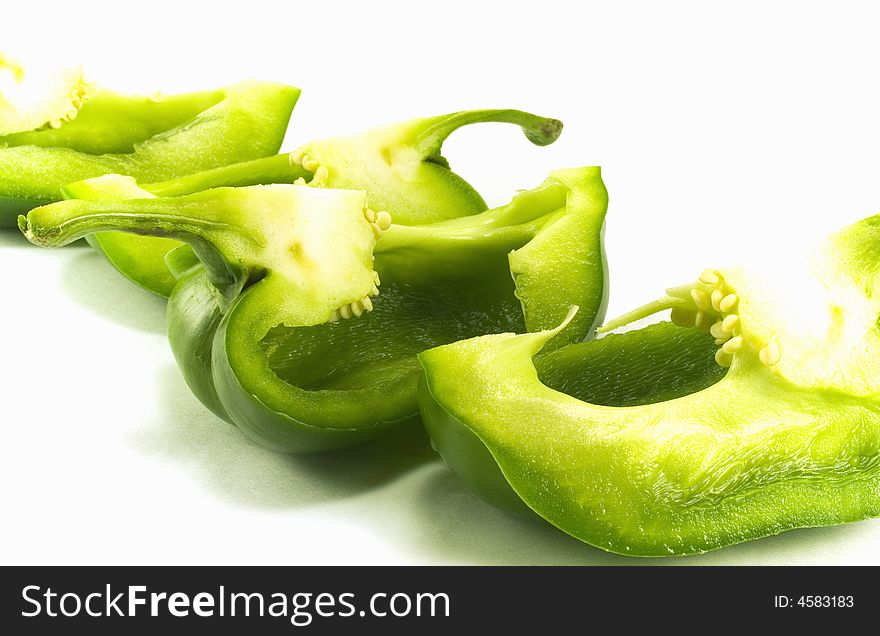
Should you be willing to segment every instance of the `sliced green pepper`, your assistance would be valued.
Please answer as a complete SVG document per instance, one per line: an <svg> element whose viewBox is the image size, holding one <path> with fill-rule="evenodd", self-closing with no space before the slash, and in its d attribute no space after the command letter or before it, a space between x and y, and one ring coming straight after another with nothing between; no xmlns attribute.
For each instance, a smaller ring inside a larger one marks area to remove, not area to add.
<svg viewBox="0 0 880 636"><path fill-rule="evenodd" d="M168 97L125 96L103 89L93 89L94 94L85 99L75 119L50 127L0 137L0 222L13 225L17 215L37 206L62 199L62 187L70 183L109 173L131 175L142 183L158 182L224 165L274 154L283 140L291 112L300 94L297 88L269 82L247 81L221 89Z"/></svg>
<svg viewBox="0 0 880 636"><path fill-rule="evenodd" d="M707 388L722 378L726 370L715 363L714 356L717 349L712 337L698 330L686 329L664 322L622 334L611 334L601 339L575 343L536 355L533 360L540 381L552 389L592 404L617 407L641 405L677 398ZM464 480L480 497L499 508L522 515L535 516L533 512L512 489L484 444L474 432L434 400L423 377L419 389L419 400L423 420L436 448L450 468Z"/></svg>
<svg viewBox="0 0 880 636"><path fill-rule="evenodd" d="M50 117L49 123L34 130L19 131L0 137L0 226L11 224L17 214L52 201L71 196L109 198L123 193L86 186L64 188L67 184L109 173L130 174L143 183L157 182L161 191L163 181L250 159L236 170L209 170L206 177L187 180L177 187L224 179L219 185L243 185L270 181L290 182L306 174L290 168L286 156L261 159L276 152L283 141L290 115L301 91L278 83L247 81L222 89L172 96L130 96L91 87L81 81L70 88L61 80L60 89L74 96L65 102L59 98L47 99L26 121L0 113L0 130L9 131ZM164 265L164 255L180 242L112 233L90 235L86 239L126 276L147 289L168 296L176 281ZM69 109L62 117L50 113L59 108Z"/></svg>
<svg viewBox="0 0 880 636"><path fill-rule="evenodd" d="M422 223L437 219L474 214L486 210L486 204L473 188L451 170L439 153L445 138L460 126L478 122L499 121L518 124L531 141L544 146L555 140L561 131L562 122L513 110L461 112L392 125L352 137L310 143L288 157L280 155L216 168L166 181L140 185L141 189L160 196L179 196L214 187L294 182L308 179L311 186L368 190L372 206L391 214L397 224ZM112 262L120 272L141 286L165 296L169 296L176 282L164 263L165 254L179 244L173 241L121 235L117 233L91 236L87 239ZM109 188L106 182L87 183L66 187L65 196L72 198L125 199L126 192Z"/></svg>
<svg viewBox="0 0 880 636"><path fill-rule="evenodd" d="M105 175L67 185L63 189L66 198L111 201L132 198L151 198L159 194L166 196L178 196L224 186L262 185L272 183L291 183L304 175L292 168L287 155L276 155L241 163L224 166L163 182L138 186L134 179L120 179L118 175ZM166 264L167 253L185 244L175 239L149 236L136 236L119 232L103 232L85 236L86 240L122 274L143 288L166 297L172 293L177 280Z"/></svg>
<svg viewBox="0 0 880 636"><path fill-rule="evenodd" d="M681 355L681 343L670 342L668 359L675 373L656 368L649 357L636 375L625 369L619 387L609 392L587 386L593 381L620 382L619 364L631 369L651 339L643 330L579 345L580 351L562 358L565 348L536 363L532 358L557 332L490 335L433 349L419 355L424 371L419 396L426 427L447 463L485 495L513 507L528 508L566 532L590 544L625 555L664 555L697 553L799 527L831 525L880 515L880 258L880 217L872 217L837 233L807 259L784 267L778 259L765 271L734 269L706 271L695 284L669 290L668 296L607 325L612 328L662 309L673 309L674 322L709 330L716 346L715 361L729 370L720 381L706 366L710 352L696 347L689 363ZM669 394L682 367L688 381ZM628 401L627 397L640 395L658 401ZM578 378L578 355L583 362L583 378Z"/></svg>
<svg viewBox="0 0 880 636"><path fill-rule="evenodd" d="M381 235L375 250L375 267L384 284L381 296L372 284L367 296L313 321L267 318L267 295L273 288L244 284L241 293L222 292L211 274L218 266L194 266L186 250L169 253L169 266L183 277L169 300L169 335L172 348L190 387L207 406L267 446L291 452L323 450L356 444L417 417L416 391L419 369L415 355L425 348L479 334L505 330L534 330L557 324L573 302L588 309L568 326L560 341L579 341L602 317L606 300L602 232L608 198L597 167L556 171L538 188L518 194L510 204L476 215L420 226L391 225L388 213L368 213L373 231ZM153 234L179 232L192 219L214 211L190 206L195 197L235 190L221 189L197 195L109 202L72 200L34 210L21 226L30 239L42 244L65 242L90 231L109 228ZM300 245L330 255L348 250L344 236L306 236ZM160 209L166 217L180 217L155 226L147 212ZM342 262L334 273L342 281L349 275ZM297 298L278 295L275 302L297 304ZM338 284L329 278L322 281L329 293ZM241 204L259 207L259 201L249 200Z"/></svg>
<svg viewBox="0 0 880 636"><path fill-rule="evenodd" d="M276 184L236 188L219 188L177 198L142 197L123 201L69 200L34 209L28 216L19 217L19 226L31 242L48 247L62 246L95 231L122 231L144 236L168 238L189 243L173 252L169 259L186 281L198 281L197 285L180 284L180 294L204 292L198 303L191 303L196 319L209 308L219 315L245 314L254 329L262 333L279 324L310 325L323 323L337 315L337 308L369 303L369 294L374 293L377 276L372 267L376 237L369 219L376 217L366 206L365 192L311 188L296 185ZM210 375L211 355L185 355L178 358L188 379L195 378L194 392L211 408L223 415L221 404L214 401L213 382L208 382L209 394L199 390L200 375L191 369ZM131 178L110 174L102 179L119 181L119 189L137 189ZM209 348L215 333L209 327L193 335ZM171 328L172 344L179 329ZM181 316L172 314L172 328ZM188 257L195 252L195 262Z"/></svg>

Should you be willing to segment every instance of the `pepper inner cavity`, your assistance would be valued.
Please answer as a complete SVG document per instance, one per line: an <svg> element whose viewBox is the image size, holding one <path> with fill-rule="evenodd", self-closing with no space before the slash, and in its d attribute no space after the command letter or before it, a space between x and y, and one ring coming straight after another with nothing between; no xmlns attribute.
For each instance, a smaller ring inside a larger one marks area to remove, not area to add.
<svg viewBox="0 0 880 636"><path fill-rule="evenodd" d="M442 281L430 286L417 286L394 282L384 283L381 294L372 300L373 311L354 319L307 327L278 326L269 331L261 343L270 367L282 380L305 390L351 390L370 387L380 391L383 386L411 383L414 389L420 368L415 355L426 349L487 333L526 331L520 302L515 298L513 281L508 278L503 284L485 288L461 284L456 281Z"/></svg>
<svg viewBox="0 0 880 636"><path fill-rule="evenodd" d="M725 376L726 369L717 365L714 359L716 347L711 336L702 331L680 328L668 322L663 322L621 334L611 334L603 338L571 345L536 356L534 362L540 381L550 388L591 404L615 407L641 406L682 397L707 388Z"/></svg>

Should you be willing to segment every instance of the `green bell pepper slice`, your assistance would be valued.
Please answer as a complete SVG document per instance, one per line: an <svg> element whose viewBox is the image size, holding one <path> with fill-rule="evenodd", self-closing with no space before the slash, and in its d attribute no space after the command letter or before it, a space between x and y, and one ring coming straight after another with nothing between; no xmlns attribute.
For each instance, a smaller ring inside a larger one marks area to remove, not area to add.
<svg viewBox="0 0 880 636"><path fill-rule="evenodd" d="M79 81L71 90L63 78L58 83L64 95L73 95L73 103L62 102L60 107L69 109L63 117L48 112L59 108L58 99L45 98L40 108L27 109L28 119L4 116L0 99L0 130L11 131L50 118L49 123L32 130L19 130L0 137L0 226L13 224L16 215L43 204L71 196L109 198L124 194L93 186L65 187L69 184L108 173L129 174L142 183L157 182L157 192L169 189L165 181L194 173L204 175L175 184L178 191L211 182L215 185L244 185L269 182L291 182L307 173L293 171L286 157L265 157L276 152L282 143L292 111L300 95L299 89L277 83L248 81L220 89L170 96L145 96L123 95ZM149 290L167 296L177 282L164 265L164 255L180 243L172 240L110 233L87 235L89 243L130 279ZM237 167L218 172L216 168L238 162Z"/></svg>
<svg viewBox="0 0 880 636"><path fill-rule="evenodd" d="M796 528L838 524L880 515L880 344L877 317L880 313L880 217L872 217L840 231L803 259L775 260L766 268L706 270L695 283L668 290L667 296L605 325L604 331L664 309L672 309L675 326L663 325L663 331L696 327L704 345L682 358L682 342L669 341L666 370L645 354L651 335L642 330L576 345L580 350L564 356L566 349L533 360L558 330L522 335L491 335L443 346L419 354L423 372L419 395L423 419L437 449L453 469L480 492L503 505L530 510L584 542L619 554L661 556L698 553ZM725 374L720 380L706 365L710 355ZM688 380L677 387L670 379L683 376ZM609 392L589 386L616 384ZM709 337L715 353L704 348Z"/></svg>
<svg viewBox="0 0 880 636"><path fill-rule="evenodd" d="M181 283L179 294L205 292L190 304L196 320L209 309L216 309L218 316L235 313L245 297L252 327L262 333L279 324L310 325L323 323L338 315L339 307L362 307L376 291L377 276L372 266L376 235L370 221L376 214L366 207L366 193L283 184L257 186L212 189L186 196L167 198L147 196L125 200L69 200L34 209L27 217L19 216L19 227L30 241L46 247L60 247L93 232L128 232L136 235L172 239L181 243L169 256L171 267L187 281L196 279L205 284L199 288ZM196 395L213 410L223 415L222 407L213 401L213 382L209 382L211 358L209 354L177 357ZM101 178L122 190L138 190L132 178L111 174ZM209 349L217 324L210 324L193 335ZM171 343L180 332L171 318ZM207 394L199 389L203 379L211 389ZM193 370L205 373L205 379Z"/></svg>
<svg viewBox="0 0 880 636"><path fill-rule="evenodd" d="M18 84L27 85L25 68L6 62L15 80L0 97L0 216L0 226L14 224L15 216L37 206L71 196L109 198L122 195L112 189L102 192L98 186L64 187L70 183L109 173L129 174L142 182L161 182L185 175L207 172L197 183L218 179L215 168L242 161L238 170L223 171L221 185L245 185L270 181L291 182L302 174L291 171L285 157L254 161L279 151L300 89L269 82L245 81L225 88L178 95L124 95L88 84L79 70L56 72L41 93L24 104L14 101ZM180 243L170 240L106 233L86 236L89 243L130 279L150 290L168 296L176 281L164 264L164 255Z"/></svg>
<svg viewBox="0 0 880 636"><path fill-rule="evenodd" d="M332 306L317 320L267 318L268 287L245 283L238 288L217 286L216 264L199 254L201 265L183 248L169 253L169 266L182 277L168 301L169 341L188 384L204 404L266 446L291 453L330 450L363 442L418 417L416 394L419 371L416 353L432 346L498 330L537 330L559 323L573 302L586 308L559 338L559 342L580 340L603 318L606 301L602 239L607 196L598 167L555 171L540 187L518 194L510 204L478 214L420 226L391 225L389 215L368 211L368 226L379 239L375 246L375 278L362 298ZM223 188L198 195L118 201L66 201L32 211L21 227L34 242L58 244L97 229L114 229L153 234L168 234L170 230L153 224L147 210L165 210L171 227L179 228L210 211L193 208L188 202L209 192L235 192ZM329 233L311 235L297 244L304 250L331 254L348 250L346 237ZM321 283L330 291L349 276L343 264ZM259 201L249 200L236 221L247 227L248 209L259 210ZM278 294L274 302L298 305L297 297ZM322 192L326 189L305 187L307 191ZM232 223L224 212L223 224Z"/></svg>
<svg viewBox="0 0 880 636"><path fill-rule="evenodd" d="M473 187L450 169L449 163L441 154L443 143L452 132L464 126L476 123L495 122L518 125L532 144L543 146L553 143L561 133L563 125L561 121L510 109L464 111L384 126L353 136L312 141L297 149L291 156L292 163L314 174L310 185L327 187L365 189L370 193L371 204L375 209L388 211L399 225L417 225L459 217L484 211L487 207L483 199Z"/></svg>
<svg viewBox="0 0 880 636"><path fill-rule="evenodd" d="M292 183L306 174L292 168L287 155L271 156L203 171L172 180L140 186L132 179L120 179L118 175L107 175L69 184L63 188L65 198L110 201L134 198L151 198L157 196L180 196L218 187ZM147 290L165 297L169 297L178 280L165 263L168 253L185 244L175 239L150 236L136 236L119 232L101 232L84 236L86 240L128 279Z"/></svg>
<svg viewBox="0 0 880 636"><path fill-rule="evenodd" d="M276 153L283 140L291 112L300 95L299 89L271 82L245 81L222 89L165 97L150 97L121 95L105 89L92 89L94 94L85 98L76 118L52 127L0 136L0 224L14 225L16 216L34 207L62 199L62 187L70 183L109 173L131 175L140 183L159 182L223 165L267 156Z"/></svg>
<svg viewBox="0 0 880 636"><path fill-rule="evenodd" d="M398 224L421 223L435 219L474 214L486 210L486 204L471 186L451 170L439 154L444 140L457 129L467 124L498 121L518 124L530 140L539 145L547 145L557 138L563 126L560 121L513 110L460 112L396 124L350 137L310 143L291 155L280 155L220 167L161 182L140 184L141 191L161 196L180 196L215 187L297 182L301 179L312 186L368 190L372 206L390 214ZM165 255L180 243L168 240L128 236L116 233L88 236L89 242L106 256L117 269L132 281L163 296L169 296L176 282L164 262ZM66 187L63 191L68 198L124 199L129 193L109 187L106 181L87 181ZM326 162L319 164L314 156L322 157ZM296 159L305 156L304 163ZM147 196L142 192L133 196Z"/></svg>
<svg viewBox="0 0 880 636"><path fill-rule="evenodd" d="M538 378L544 385L582 401L603 406L623 407L649 404L684 396L707 388L722 378L726 371L714 361L717 348L711 336L696 329L683 329L665 321L622 334L611 334L601 339L575 343L537 354L533 359ZM423 421L435 448L449 467L479 496L494 506L521 516L535 517L534 513L513 490L486 446L474 432L433 397L423 371L419 387L419 403Z"/></svg>

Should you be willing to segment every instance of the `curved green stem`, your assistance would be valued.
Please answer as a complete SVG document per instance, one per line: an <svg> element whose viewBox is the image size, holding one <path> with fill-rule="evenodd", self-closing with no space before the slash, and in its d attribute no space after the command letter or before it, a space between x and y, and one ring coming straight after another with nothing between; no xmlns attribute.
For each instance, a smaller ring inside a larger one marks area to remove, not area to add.
<svg viewBox="0 0 880 636"><path fill-rule="evenodd" d="M90 234L107 231L121 231L140 235L164 237L187 241L197 238L215 240L218 234L233 231L243 236L247 236L246 230L229 224L220 211L212 213L212 206L207 206L201 201L189 201L182 199L171 204L153 199L135 199L112 201L79 200L75 199L56 203L41 207L28 216L19 215L18 226L30 241L43 247L61 247Z"/></svg>
<svg viewBox="0 0 880 636"><path fill-rule="evenodd" d="M204 266L210 280L225 300L230 301L246 286L268 278L278 293L271 312L293 314L307 297L318 311L303 320L328 321L333 310L366 297L375 288L375 274L372 268L376 236L372 226L364 191L322 189L286 184L274 184L262 186L218 188L180 197L151 197L116 200L104 198L72 199L34 209L27 217L19 216L19 226L30 242L47 247L62 246L84 236L104 232L124 232L137 235L175 239L187 243ZM181 273L195 264L189 254L182 250L165 263ZM132 181L125 177L104 177L119 180L120 190ZM106 192L112 184L102 184L101 191Z"/></svg>
<svg viewBox="0 0 880 636"><path fill-rule="evenodd" d="M169 201L157 198L136 199L112 201L90 200L68 200L37 208L28 215L18 216L18 226L30 242L45 247L60 247L96 232L119 231L146 236L173 238L190 244L211 275L212 282L220 289L234 285L243 277L247 256L260 250L264 240L246 224L234 222L238 211L230 209L230 197L225 196L226 188L211 191Z"/></svg>
<svg viewBox="0 0 880 636"><path fill-rule="evenodd" d="M514 109L481 110L464 111L422 120L422 127L415 141L416 148L422 157L434 157L439 156L442 144L451 133L463 126L475 123L488 122L510 123L518 125L529 140L540 147L553 143L561 134L563 123L556 119L542 117Z"/></svg>

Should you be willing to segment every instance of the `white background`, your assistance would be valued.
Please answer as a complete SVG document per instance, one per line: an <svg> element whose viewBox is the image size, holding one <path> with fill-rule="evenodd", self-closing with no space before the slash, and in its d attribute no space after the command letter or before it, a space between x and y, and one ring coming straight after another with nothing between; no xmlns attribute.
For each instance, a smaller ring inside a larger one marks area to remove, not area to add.
<svg viewBox="0 0 880 636"><path fill-rule="evenodd" d="M559 143L544 149L533 148L510 126L488 125L461 130L445 146L453 167L497 205L558 167L600 163L611 197L606 238L612 278L610 316L656 296L664 287L692 279L703 267L742 261L880 211L880 37L870 3L664 3L602 2L271 3L252 0L235 3L8 3L2 8L3 50L81 64L104 86L141 91L207 88L251 77L283 81L303 88L284 148L290 150L312 138L355 131L387 122L475 107L515 107L561 118L567 126ZM545 525L511 519L472 496L438 461L405 469L360 450L334 457L288 457L261 449L207 412L186 389L166 344L162 301L126 282L86 246L40 251L11 231L0 231L0 271L2 275L0 395L0 564L328 564L332 563L473 564L644 564L592 549ZM798 531L692 558L657 561L666 564L880 563L880 521L868 521L837 528Z"/></svg>

